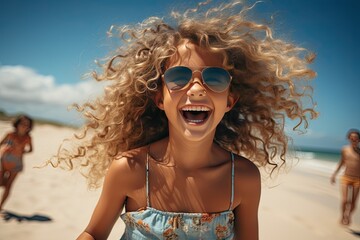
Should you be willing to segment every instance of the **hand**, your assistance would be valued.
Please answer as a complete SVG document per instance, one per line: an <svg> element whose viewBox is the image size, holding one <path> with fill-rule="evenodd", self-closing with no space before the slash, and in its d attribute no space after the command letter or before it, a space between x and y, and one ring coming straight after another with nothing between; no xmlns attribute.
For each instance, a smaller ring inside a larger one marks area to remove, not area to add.
<svg viewBox="0 0 360 240"><path fill-rule="evenodd" d="M331 184L335 184L336 183L336 179L334 175L332 175L330 182L331 180Z"/></svg>

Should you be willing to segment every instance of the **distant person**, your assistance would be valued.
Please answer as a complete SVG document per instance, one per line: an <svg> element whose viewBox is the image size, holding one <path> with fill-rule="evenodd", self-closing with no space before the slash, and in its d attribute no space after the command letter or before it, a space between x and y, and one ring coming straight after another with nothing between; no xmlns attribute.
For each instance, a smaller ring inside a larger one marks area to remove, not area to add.
<svg viewBox="0 0 360 240"><path fill-rule="evenodd" d="M303 100L309 95L296 87L317 75L308 67L315 56L302 48L275 38L269 26L249 20L246 14L250 9L237 1L213 7L202 4L183 13L173 13L174 18L167 22L163 18L151 17L138 25L114 28L112 34L122 37L123 43L104 64L104 72L94 75L95 79L110 81L103 96L79 108L87 119L83 137L78 135L78 148L62 147L53 165L66 164L71 168L81 165L87 174L91 186L97 186L106 174L101 196L88 225L78 239L107 239L120 214L126 226L122 239L227 239L258 240L258 210L261 186L259 166L280 167L285 161L288 138L285 134L283 120L287 117L300 120L298 125L306 124L315 113L313 106L303 107Z"/></svg>
<svg viewBox="0 0 360 240"><path fill-rule="evenodd" d="M21 115L13 122L14 130L13 132L9 133L4 137L0 143L0 156L1 160L0 177L0 185L5 188L1 198L0 206L0 210L2 210L5 202L8 197L15 179L19 172L23 171L23 154L33 152L31 136L29 134L32 129L33 121L29 116Z"/></svg>
<svg viewBox="0 0 360 240"><path fill-rule="evenodd" d="M341 153L341 158L339 162L338 166L331 178L331 182L333 185L336 181L336 176L342 167L345 167L344 175L341 178L342 199L341 204L342 215L341 218L341 224L345 225L349 225L351 222L351 217L356 207L356 203L359 195L360 181L360 150L359 146L360 138L360 134L359 130L355 129L350 129L348 132L347 137L350 143L349 145L343 147Z"/></svg>

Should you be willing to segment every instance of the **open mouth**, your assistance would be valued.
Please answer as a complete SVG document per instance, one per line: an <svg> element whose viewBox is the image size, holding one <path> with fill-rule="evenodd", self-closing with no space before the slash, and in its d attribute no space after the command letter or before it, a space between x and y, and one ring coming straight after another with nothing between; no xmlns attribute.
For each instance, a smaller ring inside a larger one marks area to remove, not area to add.
<svg viewBox="0 0 360 240"><path fill-rule="evenodd" d="M211 110L210 108L202 106L187 106L181 109L181 111L182 115L186 121L190 123L194 123L198 124L204 122L210 116Z"/></svg>

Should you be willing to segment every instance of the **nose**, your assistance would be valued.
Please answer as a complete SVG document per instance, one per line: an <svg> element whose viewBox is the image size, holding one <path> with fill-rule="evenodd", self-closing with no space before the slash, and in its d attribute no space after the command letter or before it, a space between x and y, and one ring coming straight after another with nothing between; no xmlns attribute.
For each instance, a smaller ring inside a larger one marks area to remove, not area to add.
<svg viewBox="0 0 360 240"><path fill-rule="evenodd" d="M206 90L200 78L198 77L194 77L189 89L188 88L187 94L188 96L195 97L201 97L206 96Z"/></svg>

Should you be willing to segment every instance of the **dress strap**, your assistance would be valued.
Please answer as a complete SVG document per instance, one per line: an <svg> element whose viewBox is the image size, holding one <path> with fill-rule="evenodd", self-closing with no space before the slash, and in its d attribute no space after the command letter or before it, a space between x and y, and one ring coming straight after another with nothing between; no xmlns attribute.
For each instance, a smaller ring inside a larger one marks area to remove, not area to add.
<svg viewBox="0 0 360 240"><path fill-rule="evenodd" d="M147 153L146 162L146 195L147 207L150 207L149 191L149 153Z"/></svg>
<svg viewBox="0 0 360 240"><path fill-rule="evenodd" d="M234 185L235 169L235 164L234 155L231 151L231 159L232 163L231 172L231 193L230 206L229 210L231 211L233 206L234 196Z"/></svg>

